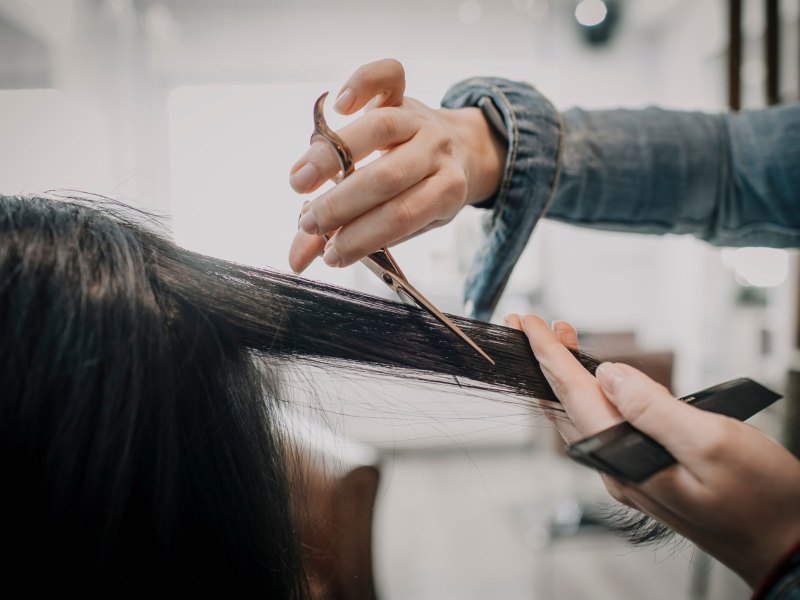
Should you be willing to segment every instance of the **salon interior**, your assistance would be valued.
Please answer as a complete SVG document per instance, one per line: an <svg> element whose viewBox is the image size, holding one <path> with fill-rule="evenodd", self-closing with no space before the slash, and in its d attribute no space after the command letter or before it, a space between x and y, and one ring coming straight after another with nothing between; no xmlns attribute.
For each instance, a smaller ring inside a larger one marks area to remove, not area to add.
<svg viewBox="0 0 800 600"><path fill-rule="evenodd" d="M325 90L337 91L357 66L386 56L400 60L406 69L406 94L436 107L450 84L474 75L492 75L531 82L560 108L660 107L711 112L756 108L800 98L800 0L44 0L0 0L0 194L66 190L104 195L160 215L177 244L193 250L242 263L289 271L287 256L303 200L287 183L291 165L308 147L314 100ZM569 460L551 423L538 412L477 394L442 391L409 381L337 376L336 370L307 370L285 382L297 407L295 430L333 470L328 479L357 498L362 513L345 517L360 526L364 551L351 566L372 591L358 596L391 599L739 599L751 594L739 578L691 543L677 537L654 546L631 547L609 530L605 517L613 504L594 472ZM762 248L718 248L684 235L653 236L594 231L545 220L538 225L507 286L494 318L514 312L568 320L577 327L584 350L637 366L679 397L737 376L750 376L786 396L751 421L796 451L800 443L788 426L798 408L799 266L797 252ZM444 311L463 315L462 288L480 233L480 210L468 207L450 224L398 246L393 252L414 285ZM318 260L304 273L306 277L389 298L391 292L362 265L334 270ZM366 485L354 485L351 475L367 468ZM349 120L328 110L334 129Z"/></svg>

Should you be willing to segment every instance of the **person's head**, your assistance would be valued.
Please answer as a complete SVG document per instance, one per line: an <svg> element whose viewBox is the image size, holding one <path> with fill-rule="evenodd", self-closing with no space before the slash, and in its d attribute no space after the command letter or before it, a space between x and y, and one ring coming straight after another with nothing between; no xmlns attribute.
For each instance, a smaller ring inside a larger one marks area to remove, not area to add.
<svg viewBox="0 0 800 600"><path fill-rule="evenodd" d="M0 459L4 482L0 500L3 543L13 556L3 570L13 575L16 569L38 571L44 579L138 584L168 580L191 587L225 582L258 587L270 597L298 597L304 595L297 543L291 525L283 442L276 421L277 379L265 363L256 361L239 334L202 297L224 291L224 278L205 273L164 239L109 213L112 208L44 199L0 197ZM218 290L205 288L211 279Z"/></svg>
<svg viewBox="0 0 800 600"><path fill-rule="evenodd" d="M274 271L245 267L182 250L143 224L149 217L112 201L0 196L0 471L4 476L0 504L0 527L7 557L4 571L19 579L38 572L43 581L144 586L156 582L203 589L223 584L282 598L305 597L308 589L292 514L302 497L293 498L287 476L288 447L280 424L280 370L298 363L398 374L473 391L510 392L517 398L555 399L520 331L462 319L456 322L498 362L494 368L421 310ZM597 364L582 356L587 369Z"/></svg>

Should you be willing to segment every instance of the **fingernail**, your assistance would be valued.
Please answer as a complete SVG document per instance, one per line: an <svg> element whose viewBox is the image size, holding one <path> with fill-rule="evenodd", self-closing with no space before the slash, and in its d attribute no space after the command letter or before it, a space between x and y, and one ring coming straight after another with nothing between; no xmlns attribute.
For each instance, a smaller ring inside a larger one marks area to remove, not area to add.
<svg viewBox="0 0 800 600"><path fill-rule="evenodd" d="M318 180L318 172L316 166L312 163L307 163L290 176L290 183L294 189L300 191L310 187Z"/></svg>
<svg viewBox="0 0 800 600"><path fill-rule="evenodd" d="M337 98L333 108L340 113L344 113L350 109L354 103L356 98L355 93L351 88L346 88Z"/></svg>
<svg viewBox="0 0 800 600"><path fill-rule="evenodd" d="M300 219L299 224L300 228L307 233L311 234L315 234L319 233L319 227L313 214L310 210L302 215Z"/></svg>
<svg viewBox="0 0 800 600"><path fill-rule="evenodd" d="M624 377L624 373L620 367L613 363L609 362L604 362L596 368L596 377L604 391L611 395L615 394L618 390Z"/></svg>
<svg viewBox="0 0 800 600"><path fill-rule="evenodd" d="M334 267L338 267L341 263L341 259L335 247L331 246L325 250L323 257L323 261L328 265Z"/></svg>
<svg viewBox="0 0 800 600"><path fill-rule="evenodd" d="M310 206L311 202L309 201L305 201L302 206L300 213L298 214L297 223L297 227L298 231L301 227L300 222L303 216L304 215L310 210Z"/></svg>

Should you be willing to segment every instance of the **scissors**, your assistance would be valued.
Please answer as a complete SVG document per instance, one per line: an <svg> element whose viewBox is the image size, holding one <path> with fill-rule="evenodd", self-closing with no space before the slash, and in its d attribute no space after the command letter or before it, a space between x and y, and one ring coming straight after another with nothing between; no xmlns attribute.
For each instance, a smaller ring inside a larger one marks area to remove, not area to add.
<svg viewBox="0 0 800 600"><path fill-rule="evenodd" d="M362 258L361 262L399 296L403 303L421 307L446 326L494 366L495 362L468 336L454 323L417 290L409 282L387 248L385 247ZM311 143L319 139L329 143L336 153L341 169L333 179L337 183L354 172L353 154L344 142L327 124L324 114L324 102L329 92L325 92L316 101L314 107L314 132L311 137ZM332 234L324 234L325 239L329 240Z"/></svg>

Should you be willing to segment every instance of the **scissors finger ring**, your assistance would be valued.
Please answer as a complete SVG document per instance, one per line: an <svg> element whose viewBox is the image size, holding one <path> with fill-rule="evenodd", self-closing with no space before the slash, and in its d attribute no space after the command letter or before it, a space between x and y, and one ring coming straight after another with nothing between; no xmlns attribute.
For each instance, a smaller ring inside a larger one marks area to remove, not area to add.
<svg viewBox="0 0 800 600"><path fill-rule="evenodd" d="M340 172L333 178L337 183L354 172L353 156L350 149L338 134L333 131L328 125L325 119L324 112L324 102L329 92L325 92L317 100L314 107L314 132L311 137L311 144L318 139L325 141L332 147L336 154L340 165Z"/></svg>

